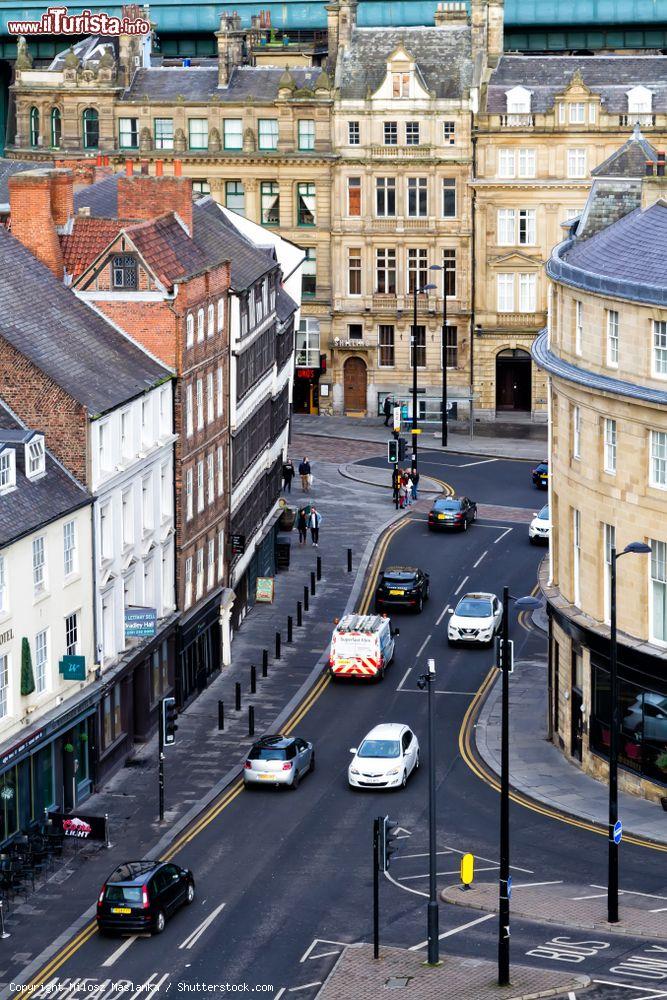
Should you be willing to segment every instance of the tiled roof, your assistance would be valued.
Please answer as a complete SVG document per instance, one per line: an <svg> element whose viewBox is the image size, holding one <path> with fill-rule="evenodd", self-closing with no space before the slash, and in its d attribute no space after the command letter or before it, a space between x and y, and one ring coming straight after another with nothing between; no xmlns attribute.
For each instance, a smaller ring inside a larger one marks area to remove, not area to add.
<svg viewBox="0 0 667 1000"><path fill-rule="evenodd" d="M657 161L657 152L648 140L646 140L638 127L636 127L631 137L617 150L601 164L591 172L592 177L624 177L641 178L645 173L646 160Z"/></svg>
<svg viewBox="0 0 667 1000"><path fill-rule="evenodd" d="M68 289L12 235L0 227L0 335L85 407L91 415L101 414L143 393L170 375L169 370L153 359L82 302Z"/></svg>
<svg viewBox="0 0 667 1000"><path fill-rule="evenodd" d="M173 103L182 98L184 102L209 102L214 97L222 102L238 102L251 97L258 100L274 101L278 95L278 83L285 69L277 67L254 67L244 66L234 68L227 87L218 87L218 70L216 61L212 66L168 67L153 67L137 70L131 84L121 97L121 101L148 101ZM296 67L289 70L299 88L312 88L321 72L321 67Z"/></svg>
<svg viewBox="0 0 667 1000"><path fill-rule="evenodd" d="M278 266L274 252L256 246L239 232L227 218L210 196L206 196L193 204L193 221L194 241L204 254L210 266L228 259L231 263L231 287L237 291L246 289L262 276Z"/></svg>
<svg viewBox="0 0 667 1000"><path fill-rule="evenodd" d="M642 187L640 179L611 178L595 178L576 230L578 240L587 239L616 222L641 206L641 193Z"/></svg>
<svg viewBox="0 0 667 1000"><path fill-rule="evenodd" d="M74 193L74 207L76 212L83 207L89 208L91 217L103 217L109 219L115 219L118 211L118 181L121 175L116 174L84 187Z"/></svg>
<svg viewBox="0 0 667 1000"><path fill-rule="evenodd" d="M397 28L357 28L353 30L350 43L339 60L336 73L336 82L343 98L362 99L379 87L386 74L386 63L392 52L401 44L414 59L426 88L434 92L438 98L461 98L470 89L472 72L471 33L468 25L452 26L447 27Z"/></svg>
<svg viewBox="0 0 667 1000"><path fill-rule="evenodd" d="M278 290L276 301L276 314L282 325L297 311L298 307L296 303L282 286Z"/></svg>
<svg viewBox="0 0 667 1000"><path fill-rule="evenodd" d="M157 219L128 226L126 232L146 261L164 284L171 285L178 280L190 275L202 272L209 265L206 257L175 217L172 212Z"/></svg>
<svg viewBox="0 0 667 1000"><path fill-rule="evenodd" d="M28 534L92 501L92 497L51 455L47 449L45 463L46 475L36 480L30 480L25 476L23 459L20 453L24 445L16 442L16 489L0 496L0 548L21 537ZM20 437L25 428L13 415L0 399L0 438Z"/></svg>
<svg viewBox="0 0 667 1000"><path fill-rule="evenodd" d="M117 235L122 227L121 223L113 219L75 217L71 233L60 238L61 245L66 272L74 278L78 277L97 257Z"/></svg>
<svg viewBox="0 0 667 1000"><path fill-rule="evenodd" d="M33 161L24 161L13 159L0 158L0 205L9 205L9 195L8 182L10 177L15 174L29 170L35 169L36 163ZM49 167L54 165L51 163L40 161L39 166Z"/></svg>
<svg viewBox="0 0 667 1000"><path fill-rule="evenodd" d="M561 56L529 55L525 56L505 55L500 60L489 81L486 109L490 114L501 114L507 112L506 91L519 84L532 92L531 111L541 113L552 109L555 96L567 88L575 72L579 70L585 84L596 94L601 95L604 110L611 113L625 114L628 110L627 91L634 86L643 85L653 92L653 111L667 112L667 56Z"/></svg>

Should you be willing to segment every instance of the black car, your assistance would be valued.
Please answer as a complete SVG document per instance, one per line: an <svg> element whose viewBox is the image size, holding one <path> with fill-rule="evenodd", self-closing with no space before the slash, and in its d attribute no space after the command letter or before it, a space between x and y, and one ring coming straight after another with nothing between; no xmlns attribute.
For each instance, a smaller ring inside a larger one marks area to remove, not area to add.
<svg viewBox="0 0 667 1000"><path fill-rule="evenodd" d="M435 501L428 518L428 526L430 530L443 530L454 528L466 531L469 525L477 519L477 504L466 497L448 497Z"/></svg>
<svg viewBox="0 0 667 1000"><path fill-rule="evenodd" d="M375 609L380 612L386 608L404 607L417 613L422 611L424 601L429 598L429 576L417 567L395 566L386 569L381 572L375 598Z"/></svg>
<svg viewBox="0 0 667 1000"><path fill-rule="evenodd" d="M533 485L539 488L548 489L548 462L545 461L540 463L531 471Z"/></svg>
<svg viewBox="0 0 667 1000"><path fill-rule="evenodd" d="M147 932L162 933L167 920L180 906L194 902L195 886L192 872L175 864L152 861L136 861L125 863L116 868L107 879L100 892L97 905L97 926L101 934Z"/></svg>

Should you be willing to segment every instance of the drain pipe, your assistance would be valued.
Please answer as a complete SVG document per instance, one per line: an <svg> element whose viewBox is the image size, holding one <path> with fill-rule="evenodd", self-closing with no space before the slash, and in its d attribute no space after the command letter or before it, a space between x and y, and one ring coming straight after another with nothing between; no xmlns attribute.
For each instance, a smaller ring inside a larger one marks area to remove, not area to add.
<svg viewBox="0 0 667 1000"><path fill-rule="evenodd" d="M476 282L475 278L476 272L475 264L476 244L476 189L473 184L471 203L471 291L470 340L470 430L469 435L472 440L474 436L474 351L476 290ZM477 139L473 131L475 126L474 113L471 111L472 173L473 182L476 178L477 150Z"/></svg>

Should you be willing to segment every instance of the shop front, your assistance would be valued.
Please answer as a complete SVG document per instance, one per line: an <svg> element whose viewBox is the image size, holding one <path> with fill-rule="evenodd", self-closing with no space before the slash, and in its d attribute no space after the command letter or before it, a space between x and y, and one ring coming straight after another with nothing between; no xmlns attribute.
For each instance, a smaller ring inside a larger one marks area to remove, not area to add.
<svg viewBox="0 0 667 1000"><path fill-rule="evenodd" d="M212 675L221 669L222 661L221 604L224 588L219 588L209 600L181 619L178 631L178 660L175 692L178 705L180 709L205 689Z"/></svg>
<svg viewBox="0 0 667 1000"><path fill-rule="evenodd" d="M295 365L293 395L293 413L319 414L320 402L320 378L326 371L326 356L320 353L320 321L313 318L302 318L296 335L295 352Z"/></svg>

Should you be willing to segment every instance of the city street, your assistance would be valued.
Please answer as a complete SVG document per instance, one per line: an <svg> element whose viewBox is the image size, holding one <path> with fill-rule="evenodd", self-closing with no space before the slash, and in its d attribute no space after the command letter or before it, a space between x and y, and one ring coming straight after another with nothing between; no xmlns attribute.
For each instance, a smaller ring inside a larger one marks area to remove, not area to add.
<svg viewBox="0 0 667 1000"><path fill-rule="evenodd" d="M417 950L425 944L428 847L426 694L415 683L429 656L436 660L438 839L438 888L457 883L461 853L475 854L477 875L483 882L496 878L498 851L498 794L467 765L460 751L466 712L494 661L493 649L449 649L446 642L447 611L466 590L501 591L504 584L516 596L532 593L543 552L529 545L526 517L545 503L545 495L531 487L529 463L423 453L420 470L484 505L514 510L514 518L482 517L465 533L431 535L424 510L410 512L394 532L383 564L417 565L431 574L431 596L421 616L395 615L400 632L395 660L381 685L326 684L293 732L316 742L317 768L294 793L265 789L232 795L173 857L194 871L198 891L193 906L175 915L161 937L111 940L88 935L51 977L33 977L46 997L49 986L62 983L67 1000L104 999L121 979L131 982L138 998L162 993L168 985L223 982L269 986L268 996L314 997L344 944L371 940L372 819L386 813L403 828L400 848L381 887L381 941ZM659 987L667 981L667 949L654 950L649 939L569 930L565 926L515 919L512 924L512 961L586 973L601 982L585 995L600 998L667 996ZM571 883L581 887L580 896L605 892L606 848L604 837L516 804L511 805L512 873L516 896L522 885ZM420 739L422 766L404 789L394 793L351 792L345 780L350 751L374 724L391 721L410 724ZM441 954L496 958L497 918L470 907L440 906ZM663 854L624 843L621 853L621 889L650 895L655 909L667 907L667 880ZM528 659L543 652L547 637L511 611L510 631L517 659ZM365 464L386 467L382 459L369 459ZM93 902L81 899L82 910Z"/></svg>

